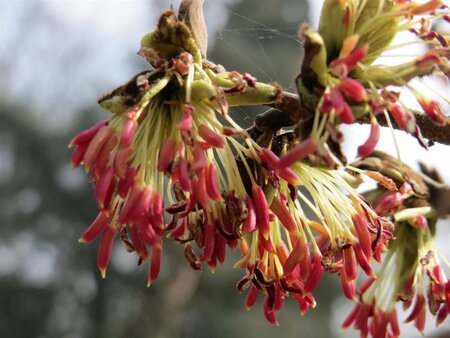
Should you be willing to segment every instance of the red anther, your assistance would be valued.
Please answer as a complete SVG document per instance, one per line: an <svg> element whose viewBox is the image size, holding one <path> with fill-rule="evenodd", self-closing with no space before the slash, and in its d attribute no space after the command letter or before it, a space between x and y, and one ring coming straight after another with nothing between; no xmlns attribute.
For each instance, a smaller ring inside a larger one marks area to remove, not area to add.
<svg viewBox="0 0 450 338"><path fill-rule="evenodd" d="M97 257L97 265L100 271L103 278L107 277L106 276L106 271L110 260L113 243L117 230L114 228L107 226L103 231Z"/></svg>
<svg viewBox="0 0 450 338"><path fill-rule="evenodd" d="M279 196L275 196L272 201L272 203L270 207L271 211L275 214L282 224L286 229L287 230L292 233L295 233L298 229L297 225L292 215L286 205L286 204L281 201Z"/></svg>
<svg viewBox="0 0 450 338"><path fill-rule="evenodd" d="M250 289L246 298L245 305L248 311L249 310L250 310L252 306L256 303L257 298L260 292L260 290L256 287L253 284Z"/></svg>
<svg viewBox="0 0 450 338"><path fill-rule="evenodd" d="M144 218L142 218L137 222L137 226L140 233L144 242L152 247L159 243L160 239L160 238L155 232L153 226L149 220Z"/></svg>
<svg viewBox="0 0 450 338"><path fill-rule="evenodd" d="M358 48L352 51L349 55L342 59L342 62L344 62L348 68L349 70L356 66L356 65L366 57L368 50L368 46L363 46L365 47Z"/></svg>
<svg viewBox="0 0 450 338"><path fill-rule="evenodd" d="M164 208L164 201L162 196L160 192L155 192L152 197L150 205L149 214L149 216L151 220L153 226L158 235L162 235L165 229Z"/></svg>
<svg viewBox="0 0 450 338"><path fill-rule="evenodd" d="M97 124L81 132L74 137L69 144L69 148L75 145L82 145L90 142L102 127L106 126L108 124L107 121L102 121Z"/></svg>
<svg viewBox="0 0 450 338"><path fill-rule="evenodd" d="M205 151L199 142L195 142L193 150L193 156L194 158L192 163L191 164L191 170L193 171L197 171L207 167L207 159Z"/></svg>
<svg viewBox="0 0 450 338"><path fill-rule="evenodd" d="M289 255L289 251L285 243L284 242L280 242L282 243L277 244L275 248L276 249L276 253L281 264L284 265Z"/></svg>
<svg viewBox="0 0 450 338"><path fill-rule="evenodd" d="M209 203L210 199L207 192L206 186L205 173L205 169L201 169L203 170L200 170L199 175L197 182L192 184L195 195L196 201L200 203L200 204L203 208L207 208Z"/></svg>
<svg viewBox="0 0 450 338"><path fill-rule="evenodd" d="M118 187L118 193L121 198L125 198L129 190L133 185L134 187L137 171L135 167L129 167L126 173L125 178L120 181Z"/></svg>
<svg viewBox="0 0 450 338"><path fill-rule="evenodd" d="M282 178L288 183L294 186L296 186L300 184L300 179L298 176L291 168L287 167L280 170L278 174Z"/></svg>
<svg viewBox="0 0 450 338"><path fill-rule="evenodd" d="M389 321L392 333L392 337L395 338L399 337L400 335L400 330L397 315L396 309L395 308L388 312L387 314Z"/></svg>
<svg viewBox="0 0 450 338"><path fill-rule="evenodd" d="M342 58L338 58L332 61L329 66L332 73L336 76L340 77L344 77L348 75L348 71L350 70L366 57L368 49L366 45L365 47L358 48L354 50L348 55Z"/></svg>
<svg viewBox="0 0 450 338"><path fill-rule="evenodd" d="M419 316L422 309L425 309L426 303L425 298L423 294L419 293L416 298L416 302L415 303L412 311L409 316L405 319L405 323L411 322L413 320L417 320L418 316Z"/></svg>
<svg viewBox="0 0 450 338"><path fill-rule="evenodd" d="M286 276L292 273L292 272L301 261L309 259L309 253L306 252L307 244L302 244L302 239L298 239L293 249L287 258L285 265L283 267L283 271L285 276Z"/></svg>
<svg viewBox="0 0 450 338"><path fill-rule="evenodd" d="M178 122L177 127L179 129L182 131L184 131L188 132L192 130L192 118L191 109L184 109L184 114Z"/></svg>
<svg viewBox="0 0 450 338"><path fill-rule="evenodd" d="M220 263L222 265L223 265L225 260L226 254L226 239L218 232L216 232L215 237L215 255Z"/></svg>
<svg viewBox="0 0 450 338"><path fill-rule="evenodd" d="M389 109L395 121L399 127L401 129L406 131L409 133L415 132L414 131L416 125L416 122L414 118L414 116L407 112L407 111L397 104L389 106Z"/></svg>
<svg viewBox="0 0 450 338"><path fill-rule="evenodd" d="M359 244L361 248L368 260L371 258L373 253L371 245L372 245L371 236L368 228L368 224L364 218L360 215L359 214L355 214L352 218L353 223L358 237Z"/></svg>
<svg viewBox="0 0 450 338"><path fill-rule="evenodd" d="M198 128L198 133L206 142L212 146L217 148L221 148L223 147L225 143L225 139L223 135L218 134L218 133L207 126L203 124L201 124Z"/></svg>
<svg viewBox="0 0 450 338"><path fill-rule="evenodd" d="M266 297L264 303L264 315L267 321L274 325L279 325L275 316L275 312L272 308L272 310L269 309L269 299L270 298Z"/></svg>
<svg viewBox="0 0 450 338"><path fill-rule="evenodd" d="M248 195L246 201L247 212L247 216L243 224L242 231L243 235L251 233L256 229L256 216L254 206L252 200Z"/></svg>
<svg viewBox="0 0 450 338"><path fill-rule="evenodd" d="M185 234L187 226L187 219L184 219L181 224L180 224L173 229L173 230L169 232L168 237L171 238L180 238Z"/></svg>
<svg viewBox="0 0 450 338"><path fill-rule="evenodd" d="M179 180L181 188L186 192L190 192L191 190L191 183L189 175L188 165L187 161L183 158L179 161L178 167L179 173Z"/></svg>
<svg viewBox="0 0 450 338"><path fill-rule="evenodd" d="M147 259L148 254L146 248L145 244L144 239L137 226L138 225L135 225L128 227L132 243L133 243L136 252L139 258L143 260Z"/></svg>
<svg viewBox="0 0 450 338"><path fill-rule="evenodd" d="M144 188L139 186L135 184L132 188L130 194L128 198L123 206L117 221L118 224L124 224L128 222L135 206L136 204L140 199L144 190Z"/></svg>
<svg viewBox="0 0 450 338"><path fill-rule="evenodd" d="M322 254L318 252L315 252L311 270L306 281L304 288L304 293L308 293L316 289L320 281L324 271L324 268L322 264Z"/></svg>
<svg viewBox="0 0 450 338"><path fill-rule="evenodd" d="M341 272L341 281L342 287L344 294L348 299L353 300L355 299L356 291L354 281L349 279L346 275L345 270L346 269L342 269Z"/></svg>
<svg viewBox="0 0 450 338"><path fill-rule="evenodd" d="M414 219L412 223L415 226L419 229L424 230L428 227L428 222L426 218L422 215L417 215Z"/></svg>
<svg viewBox="0 0 450 338"><path fill-rule="evenodd" d="M126 177L127 171L130 161L130 157L132 153L132 148L127 148L123 149L120 149L116 154L114 160L114 169L116 174L120 179L124 179Z"/></svg>
<svg viewBox="0 0 450 338"><path fill-rule="evenodd" d="M344 103L343 109L342 110L338 115L342 123L346 124L350 124L354 123L355 119L353 112L347 103Z"/></svg>
<svg viewBox="0 0 450 338"><path fill-rule="evenodd" d="M358 156L361 157L366 157L370 155L373 151L378 143L380 136L380 127L378 123L376 122L372 122L371 124L371 128L369 137L365 143L358 148Z"/></svg>
<svg viewBox="0 0 450 338"><path fill-rule="evenodd" d="M300 294L293 294L294 297L297 301L299 305L300 314L303 316L306 313L310 306L310 303Z"/></svg>
<svg viewBox="0 0 450 338"><path fill-rule="evenodd" d="M447 306L441 306L441 307L438 313L437 312L436 322L436 326L438 326L442 324L446 319L448 316L448 310Z"/></svg>
<svg viewBox="0 0 450 338"><path fill-rule="evenodd" d="M374 204L374 208L377 213L377 214L382 215L389 210L390 210L400 205L403 200L403 196L400 192L396 192L394 193L390 193L386 195L380 199Z"/></svg>
<svg viewBox="0 0 450 338"><path fill-rule="evenodd" d="M256 219L257 225L260 232L265 239L269 238L270 229L269 216L269 210L264 192L262 188L257 185L252 186L252 197L255 209Z"/></svg>
<svg viewBox="0 0 450 338"><path fill-rule="evenodd" d="M211 162L207 167L206 170L205 182L206 188L208 195L211 199L216 201L220 200L222 196L221 195L218 181L216 168L215 164Z"/></svg>
<svg viewBox="0 0 450 338"><path fill-rule="evenodd" d="M137 130L139 126L137 121L133 119L128 119L124 124L122 130L120 144L121 142L122 147L126 148L130 146L131 146L134 137Z"/></svg>
<svg viewBox="0 0 450 338"><path fill-rule="evenodd" d="M362 306L359 303L355 305L352 310L344 320L341 326L342 329L348 329L356 320L356 319L360 312Z"/></svg>
<svg viewBox="0 0 450 338"><path fill-rule="evenodd" d="M358 81L348 77L346 77L341 79L339 84L338 87L345 95L347 97L357 102L360 102L366 99L367 99L366 91L363 85L359 82Z"/></svg>
<svg viewBox="0 0 450 338"><path fill-rule="evenodd" d="M71 164L73 168L75 168L79 166L82 162L86 151L88 146L88 143L84 143L86 144L76 145L75 147L72 154L71 160Z"/></svg>
<svg viewBox="0 0 450 338"><path fill-rule="evenodd" d="M157 168L160 171L165 172L163 171L168 171L174 159L178 149L177 142L176 140L172 138L167 138L162 145L159 156L159 160Z"/></svg>
<svg viewBox="0 0 450 338"><path fill-rule="evenodd" d="M426 70L432 67L437 64L440 64L441 62L439 55L438 55L434 52L429 52L415 60L415 65L420 69L424 69Z"/></svg>
<svg viewBox="0 0 450 338"><path fill-rule="evenodd" d="M359 265L368 276L372 276L373 272L368 258L361 248L360 244L358 244L354 246L354 247L356 258L359 264Z"/></svg>
<svg viewBox="0 0 450 338"><path fill-rule="evenodd" d="M90 170L92 166L96 160L104 144L105 144L111 133L108 126L103 126L95 135L89 144L87 148L83 159L84 165L87 170Z"/></svg>
<svg viewBox="0 0 450 338"><path fill-rule="evenodd" d="M352 281L356 279L358 271L357 266L356 256L352 245L350 247L343 249L343 262L346 276L349 281Z"/></svg>
<svg viewBox="0 0 450 338"><path fill-rule="evenodd" d="M147 286L151 286L151 285L157 278L160 272L160 269L162 257L162 242L159 242L157 245L153 246L151 252L150 265L150 269L148 279Z"/></svg>
<svg viewBox="0 0 450 338"><path fill-rule="evenodd" d="M113 169L110 165L109 167L105 169L103 173L100 177L96 185L95 193L96 199L99 205L100 209L103 209L108 207L107 202L106 204L108 192L110 191L111 184L115 183L113 179L114 177L114 171Z"/></svg>
<svg viewBox="0 0 450 338"><path fill-rule="evenodd" d="M425 330L426 318L426 306L422 306L416 318L415 319L415 325L419 332L423 334L424 330Z"/></svg>
<svg viewBox="0 0 450 338"><path fill-rule="evenodd" d="M204 242L203 250L201 256L199 257L200 261L206 262L210 261L213 255L215 247L215 227L213 223L212 222L208 222L206 226Z"/></svg>
<svg viewBox="0 0 450 338"><path fill-rule="evenodd" d="M105 210L104 210L100 212L99 213L96 218L87 229L83 234L79 240L79 242L86 243L91 242L96 239L101 232L106 228L110 219L109 212Z"/></svg>
<svg viewBox="0 0 450 338"><path fill-rule="evenodd" d="M180 59L176 59L175 62L175 67L180 75L183 76L187 75L189 73L190 67L189 65Z"/></svg>
<svg viewBox="0 0 450 338"><path fill-rule="evenodd" d="M149 187L145 187L141 193L140 192L140 197L137 199L128 216L128 222L135 223L145 215L147 215L147 212L150 206L151 201L152 197L152 189Z"/></svg>
<svg viewBox="0 0 450 338"><path fill-rule="evenodd" d="M317 150L317 144L315 140L311 138L309 138L291 148L284 156L280 158L279 165L279 170L290 166L296 162L301 160L305 158L312 153Z"/></svg>
<svg viewBox="0 0 450 338"><path fill-rule="evenodd" d="M217 260L216 251L213 251L213 253L211 259L208 261L207 262L208 266L212 272L215 272L215 270L217 266Z"/></svg>
<svg viewBox="0 0 450 338"><path fill-rule="evenodd" d="M344 15L342 19L342 23L346 26L349 26L351 19L352 15L351 14L350 8L348 6L345 10L345 11Z"/></svg>
<svg viewBox="0 0 450 338"><path fill-rule="evenodd" d="M439 104L437 102L428 100L424 98L419 98L418 101L425 113L433 120L439 124L443 125L447 124L448 120L447 116L446 115L443 111Z"/></svg>
<svg viewBox="0 0 450 338"><path fill-rule="evenodd" d="M118 138L116 134L111 134L105 143L100 151L94 164L93 170L93 176L97 178L101 176L107 165L112 165L111 153L118 143Z"/></svg>
<svg viewBox="0 0 450 338"><path fill-rule="evenodd" d="M273 170L277 170L279 166L278 167L279 161L279 157L273 153L270 149L266 148L262 148L260 152L259 151L259 156L262 162L266 164L269 168Z"/></svg>

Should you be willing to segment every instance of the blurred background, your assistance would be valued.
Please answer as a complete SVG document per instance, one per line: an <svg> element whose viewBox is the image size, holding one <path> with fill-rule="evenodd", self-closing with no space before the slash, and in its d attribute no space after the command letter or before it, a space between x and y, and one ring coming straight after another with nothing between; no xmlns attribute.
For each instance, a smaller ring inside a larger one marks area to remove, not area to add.
<svg viewBox="0 0 450 338"><path fill-rule="evenodd" d="M265 321L260 302L248 313L244 306L245 295L239 295L233 288L244 272L232 269L232 260L212 274L206 269L200 273L191 271L176 244L166 246L161 278L150 288L146 288L147 265L136 267L135 259L116 243L107 279L101 279L96 267L97 244L80 244L77 240L97 213L91 185L81 169L71 170L67 144L75 133L106 117L108 113L99 109L95 100L149 66L136 55L141 36L153 28L161 10L171 5L178 6L179 1L148 0L144 1L124 0L0 0L0 337L76 338L80 337L183 338L222 337L257 338L274 337L309 337L322 338L355 337L354 332L340 332L340 323L352 305L340 297L340 282L333 276L325 277L315 295L319 306L301 318L295 301L289 298L279 316L280 327L273 327ZM209 59L228 68L250 73L263 81L280 83L287 89L294 90L293 81L299 70L302 48L297 36L298 24L305 22L317 25L321 1L281 0L205 0L205 15L209 30ZM449 183L450 151L444 147L435 146L428 152L422 151L409 136L399 136L405 160L415 167L418 158L441 169ZM349 130L347 151L354 154L356 147L350 140L363 138L367 131L364 127ZM237 110L236 114L242 123L251 124L252 110ZM438 331L426 330L433 337L450 337L450 327L448 323ZM447 223L441 223L440 240L448 254ZM383 134L381 149L393 150L392 140L389 132ZM404 337L420 337L414 330L403 328Z"/></svg>

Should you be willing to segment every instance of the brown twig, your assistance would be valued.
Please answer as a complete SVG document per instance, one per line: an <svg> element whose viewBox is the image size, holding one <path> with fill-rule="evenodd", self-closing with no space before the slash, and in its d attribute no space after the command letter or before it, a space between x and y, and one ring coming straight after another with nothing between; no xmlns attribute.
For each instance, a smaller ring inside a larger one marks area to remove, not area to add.
<svg viewBox="0 0 450 338"><path fill-rule="evenodd" d="M276 109L271 109L255 118L255 123L258 128L278 130L282 127L288 127L312 116L312 112L302 108L298 95L283 91L277 103L269 105ZM433 142L446 145L450 145L450 124L444 125L439 125L434 122L425 115L416 111L414 114L416 119L417 124L421 130L424 137ZM363 124L370 123L369 117L362 117L356 121ZM383 116L379 116L378 120L381 125L387 126L387 122ZM398 126L393 122L394 128L398 129Z"/></svg>

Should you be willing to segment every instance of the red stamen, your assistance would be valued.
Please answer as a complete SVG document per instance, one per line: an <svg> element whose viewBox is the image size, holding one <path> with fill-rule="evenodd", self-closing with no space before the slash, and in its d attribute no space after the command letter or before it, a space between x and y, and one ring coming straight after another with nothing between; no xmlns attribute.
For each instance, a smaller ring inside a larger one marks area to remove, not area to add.
<svg viewBox="0 0 450 338"><path fill-rule="evenodd" d="M91 224L88 228L83 234L79 240L79 242L86 243L91 242L96 239L101 232L105 229L108 224L109 218L110 220L109 212L105 210L104 210L100 212L99 213L96 218Z"/></svg>
<svg viewBox="0 0 450 338"><path fill-rule="evenodd" d="M365 143L358 148L358 156L362 157L366 157L370 155L372 153L376 146L379 140L380 136L380 127L378 123L376 122L372 122L371 124L371 128L369 137Z"/></svg>
<svg viewBox="0 0 450 338"><path fill-rule="evenodd" d="M250 289L246 299L245 304L247 310L250 310L252 306L256 303L257 298L260 292L260 290L253 285L252 285Z"/></svg>
<svg viewBox="0 0 450 338"><path fill-rule="evenodd" d="M114 159L114 169L116 174L119 178L123 179L126 177L128 166L130 162L130 157L132 153L132 148L127 148L123 149L120 149L117 153Z"/></svg>
<svg viewBox="0 0 450 338"><path fill-rule="evenodd" d="M280 158L279 165L279 169L282 169L288 167L297 162L302 160L312 153L317 150L317 144L315 140L311 138L309 138L304 141L296 145L287 152L284 156Z"/></svg>
<svg viewBox="0 0 450 338"><path fill-rule="evenodd" d="M264 192L262 188L258 185L254 185L252 189L252 196L254 204L256 216L257 225L259 230L265 239L269 238L270 229L269 218L269 210Z"/></svg>
<svg viewBox="0 0 450 338"><path fill-rule="evenodd" d="M160 272L160 269L162 257L162 242L161 242L154 246L153 246L151 251L150 268L149 275L147 285L148 287L152 285L152 284L157 278Z"/></svg>
<svg viewBox="0 0 450 338"><path fill-rule="evenodd" d="M343 250L343 260L345 272L345 274L349 281L352 281L356 279L358 271L357 269L357 265L356 256L354 251L353 246L351 246Z"/></svg>
<svg viewBox="0 0 450 338"><path fill-rule="evenodd" d="M247 234L251 233L255 230L256 226L256 216L254 206L252 200L248 195L246 201L247 212L247 216L243 224L242 231L244 235Z"/></svg>
<svg viewBox="0 0 450 338"><path fill-rule="evenodd" d="M135 134L139 126L137 121L133 119L128 119L124 124L122 131L120 144L121 143L122 147L126 148L130 146L132 143Z"/></svg>
<svg viewBox="0 0 450 338"><path fill-rule="evenodd" d="M98 252L97 261L97 265L101 273L103 279L106 277L106 271L110 260L113 243L117 230L108 226L103 231L101 240Z"/></svg>
<svg viewBox="0 0 450 338"><path fill-rule="evenodd" d="M221 195L219 188L218 180L217 176L216 167L212 162L207 166L206 171L205 182L206 188L208 195L211 199L216 201L220 200L222 196Z"/></svg>
<svg viewBox="0 0 450 338"><path fill-rule="evenodd" d="M163 171L168 171L175 157L177 150L177 142L174 138L169 138L165 140L165 141L162 145L159 156L159 160L157 168L160 171L165 172Z"/></svg>
<svg viewBox="0 0 450 338"><path fill-rule="evenodd" d="M201 137L208 143L214 147L218 148L222 148L225 144L225 140L224 136L217 133L207 126L203 124L201 124L198 128L198 132Z"/></svg>
<svg viewBox="0 0 450 338"><path fill-rule="evenodd" d="M69 144L69 148L75 145L80 145L85 144L90 142L98 132L99 130L108 124L108 122L106 121L102 121L97 124L81 132L74 137Z"/></svg>
<svg viewBox="0 0 450 338"><path fill-rule="evenodd" d="M102 176L99 179L96 185L95 193L96 199L99 205L100 209L103 209L108 207L105 202L106 202L108 193L109 189L110 191L111 184L115 181L113 180L114 176L114 171L113 169L110 165L104 172Z"/></svg>
<svg viewBox="0 0 450 338"><path fill-rule="evenodd" d="M111 133L108 126L103 126L95 135L90 142L83 159L84 165L86 170L90 170L102 148L105 143L109 137Z"/></svg>
<svg viewBox="0 0 450 338"><path fill-rule="evenodd" d="M338 86L339 90L341 90L345 95L346 96L357 102L360 102L367 99L366 91L363 85L359 82L358 81L348 77L344 77L346 78L342 78Z"/></svg>

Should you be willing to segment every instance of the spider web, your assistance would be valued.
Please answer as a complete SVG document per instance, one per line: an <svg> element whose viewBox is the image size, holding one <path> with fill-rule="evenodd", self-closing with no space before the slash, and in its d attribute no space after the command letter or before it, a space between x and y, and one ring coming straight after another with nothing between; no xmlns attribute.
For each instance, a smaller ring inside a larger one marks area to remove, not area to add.
<svg viewBox="0 0 450 338"><path fill-rule="evenodd" d="M239 19L244 23L251 27L237 28L226 28L221 30L216 33L217 42L223 44L232 50L243 60L247 62L264 76L264 81L273 82L279 81L277 75L277 68L279 68L273 58L268 42L273 42L273 40L287 41L291 43L293 47L298 46L298 58L300 58L300 53L303 43L298 36L298 25L292 27L282 28L276 28L260 22L252 18L239 13L228 10L229 15ZM257 60L252 60L247 54L246 50L234 45L233 40L237 37L246 40L257 45L261 57ZM288 85L290 89L294 89L292 80Z"/></svg>

